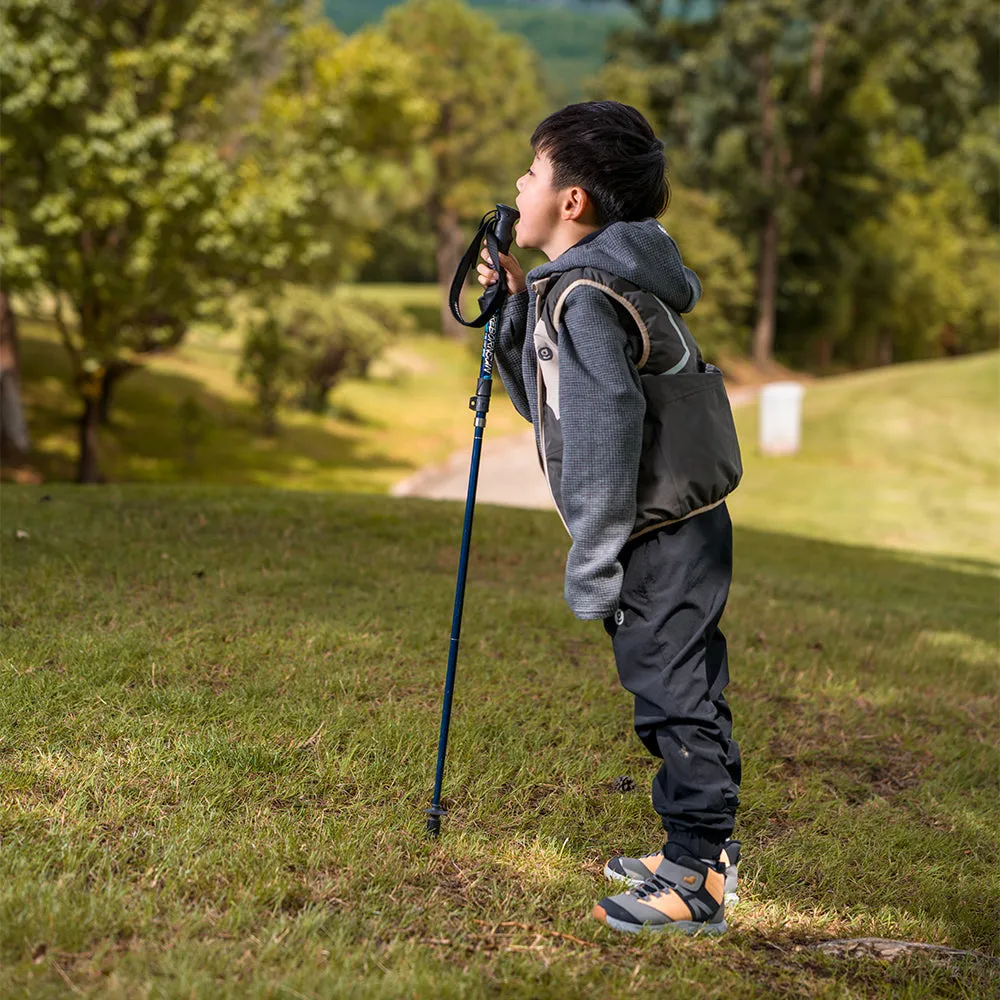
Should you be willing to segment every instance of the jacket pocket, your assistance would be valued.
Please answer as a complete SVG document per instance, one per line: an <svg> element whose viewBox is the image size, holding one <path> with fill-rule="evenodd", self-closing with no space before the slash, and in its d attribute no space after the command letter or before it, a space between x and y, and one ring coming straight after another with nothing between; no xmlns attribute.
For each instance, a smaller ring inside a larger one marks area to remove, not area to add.
<svg viewBox="0 0 1000 1000"><path fill-rule="evenodd" d="M721 372L710 368L707 372L641 376L647 404L643 432L643 446L637 490L637 531L661 522L679 519L722 500L738 485L743 472L739 445L732 413Z"/></svg>

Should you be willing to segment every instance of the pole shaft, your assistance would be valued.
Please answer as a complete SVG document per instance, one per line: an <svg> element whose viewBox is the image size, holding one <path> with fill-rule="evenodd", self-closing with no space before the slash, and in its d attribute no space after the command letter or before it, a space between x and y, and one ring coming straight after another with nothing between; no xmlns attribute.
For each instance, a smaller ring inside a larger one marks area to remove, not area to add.
<svg viewBox="0 0 1000 1000"><path fill-rule="evenodd" d="M456 670L457 665L466 580L482 441L483 427L476 426L470 467L469 490L467 500L454 603L439 741L437 766L432 806L440 809L440 801Z"/></svg>
<svg viewBox="0 0 1000 1000"><path fill-rule="evenodd" d="M440 818L444 811L441 805L441 798L455 677L456 673L470 547L483 437L490 402L496 325L499 320L494 316L485 329L481 365L476 395L469 402L475 413L475 424L461 546L459 558L439 740L438 753L432 805L428 813L428 832L436 836L440 829Z"/></svg>

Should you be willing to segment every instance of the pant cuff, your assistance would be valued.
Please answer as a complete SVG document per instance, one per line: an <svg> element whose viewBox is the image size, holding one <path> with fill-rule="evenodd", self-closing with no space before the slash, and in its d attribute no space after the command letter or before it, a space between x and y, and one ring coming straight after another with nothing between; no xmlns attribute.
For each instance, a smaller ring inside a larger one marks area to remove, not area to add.
<svg viewBox="0 0 1000 1000"><path fill-rule="evenodd" d="M668 831L668 842L683 849L695 858L717 860L720 855L727 838L714 832L707 836L702 833L685 830Z"/></svg>

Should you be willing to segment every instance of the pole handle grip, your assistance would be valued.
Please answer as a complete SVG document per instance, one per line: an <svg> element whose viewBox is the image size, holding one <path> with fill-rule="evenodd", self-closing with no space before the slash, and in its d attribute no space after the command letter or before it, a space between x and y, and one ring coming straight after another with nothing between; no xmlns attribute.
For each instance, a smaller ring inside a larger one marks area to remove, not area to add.
<svg viewBox="0 0 1000 1000"><path fill-rule="evenodd" d="M494 226L494 231L500 251L506 255L509 251L513 236L513 226L519 217L519 213L517 209L507 205L498 203L496 207L497 217Z"/></svg>

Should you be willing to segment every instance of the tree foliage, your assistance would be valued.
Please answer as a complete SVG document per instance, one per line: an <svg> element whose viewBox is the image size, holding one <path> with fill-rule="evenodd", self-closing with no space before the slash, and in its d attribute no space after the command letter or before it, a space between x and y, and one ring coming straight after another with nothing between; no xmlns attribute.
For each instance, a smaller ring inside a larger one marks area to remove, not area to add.
<svg viewBox="0 0 1000 1000"><path fill-rule="evenodd" d="M326 286L351 275L358 263L368 257L371 238L400 208L411 205L420 189L418 163L415 175L413 158L434 114L434 103L413 89L411 58L376 31L368 31L346 38L325 21L307 23L286 38L280 71L261 97L259 114L241 134L237 154L240 183L218 211L232 220L234 248L242 260L254 262L246 276L256 283L265 278Z"/></svg>
<svg viewBox="0 0 1000 1000"><path fill-rule="evenodd" d="M860 222L851 242L856 249L831 283L834 296L843 300L843 311L830 311L825 329L852 362L863 365L915 359L960 347L971 350L994 346L999 318L996 288L999 258L997 241L977 208L976 196L964 180L928 163L923 146L915 139L890 136L883 140L879 158L888 173L908 176L911 182L899 186L880 215Z"/></svg>
<svg viewBox="0 0 1000 1000"><path fill-rule="evenodd" d="M769 360L773 346L795 361L871 358L872 328L899 346L873 352L882 357L932 351L943 324L953 327L953 337L967 348L995 341L982 275L996 255L997 166L1000 156L997 104L997 25L993 8L983 0L930 0L917 6L900 0L873 0L863 5L837 0L730 0L701 21L665 16L659 4L631 0L645 27L617 36L614 59L597 85L606 96L619 92L650 111L678 156L682 180L719 198L721 221L752 254L757 274L754 355L760 363ZM892 149L916 155L925 166L912 170ZM898 245L908 237L916 241L903 253ZM927 281L928 269L938 271L937 280Z"/></svg>

